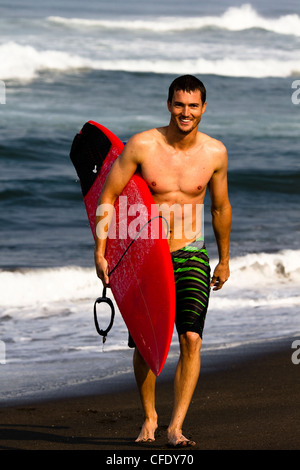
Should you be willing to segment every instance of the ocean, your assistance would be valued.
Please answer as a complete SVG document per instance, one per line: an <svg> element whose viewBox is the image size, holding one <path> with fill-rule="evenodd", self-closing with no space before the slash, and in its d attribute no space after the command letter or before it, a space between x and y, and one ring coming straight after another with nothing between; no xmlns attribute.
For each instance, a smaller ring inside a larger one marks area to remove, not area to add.
<svg viewBox="0 0 300 470"><path fill-rule="evenodd" d="M300 222L299 218L300 190L300 7L297 1L253 1L249 3L215 0L206 3L193 0L186 4L172 0L157 1L115 0L108 2L92 0L84 5L79 0L43 2L24 0L0 5L0 372L0 404L79 393L103 392L121 382L132 382L132 351L127 348L127 331L118 309L113 327L104 346L93 324L93 303L103 291L93 265L93 242L84 207L78 178L69 157L70 148L75 135L88 119L100 122L125 141L137 132L168 123L169 116L166 105L168 86L175 77L187 73L195 74L205 83L207 90L207 108L199 129L226 144L229 157L229 191L233 212L231 247L231 278L220 292L212 292L204 333L202 359L204 370L206 355L238 350L282 338L300 336ZM211 225L209 195L205 201L205 241L213 269L217 261L217 252ZM178 355L178 341L175 332L168 360L172 368ZM104 310L99 312L104 325L109 320Z"/></svg>

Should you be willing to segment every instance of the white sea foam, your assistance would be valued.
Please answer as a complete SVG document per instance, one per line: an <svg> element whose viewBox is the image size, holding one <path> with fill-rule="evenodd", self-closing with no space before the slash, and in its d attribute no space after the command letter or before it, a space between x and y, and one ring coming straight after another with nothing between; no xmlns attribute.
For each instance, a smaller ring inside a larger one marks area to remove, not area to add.
<svg viewBox="0 0 300 470"><path fill-rule="evenodd" d="M224 76L261 78L266 77L286 77L300 74L300 59L297 40L300 35L300 16L296 14L272 18L262 17L249 4L240 7L230 7L221 16L185 17L161 17L101 19L84 19L53 16L47 18L43 35L34 24L30 36L24 31L24 38L20 33L14 40L12 35L2 38L0 48L0 80L33 80L43 72L59 71L63 73L86 70L181 74L183 69L192 74L212 74ZM235 32L254 30L250 33L240 34L239 39L235 38ZM56 42L48 41L55 33ZM259 38L256 29L260 29ZM270 38L270 32L275 34ZM72 40L68 39L71 33Z"/></svg>
<svg viewBox="0 0 300 470"><path fill-rule="evenodd" d="M114 324L104 346L93 325L93 304L95 299L103 291L93 268L65 267L53 269L34 269L10 271L0 271L0 303L1 339L6 348L6 374L11 380L10 386L3 386L2 394L9 397L24 396L25 390L40 390L64 387L68 384L102 379L109 380L112 374L118 374L131 366L131 352L127 345L127 329L117 309ZM231 262L231 278L220 292L212 292L205 330L205 348L215 350L288 336L294 336L300 332L299 313L300 250L287 250L276 253L257 253L233 258ZM102 305L97 309L99 323L102 328L109 324L110 314ZM169 357L173 359L178 356L178 341L175 329ZM211 267L215 266L217 260L211 260Z"/></svg>
<svg viewBox="0 0 300 470"><path fill-rule="evenodd" d="M93 268L68 267L60 268L34 269L10 271L0 270L0 307L3 313L12 308L22 308L32 316L36 308L37 315L41 315L41 307L48 305L46 310L59 311L63 305L74 305L78 302L91 302L102 293L102 288ZM254 306L260 304L272 304L284 302L292 306L300 303L300 295L298 295L298 288L300 281L300 251L287 250L277 253L255 253L231 259L231 277L224 290L227 305L233 307L237 305L241 307ZM213 268L217 261L212 260L211 264ZM221 302L225 302L223 295Z"/></svg>
<svg viewBox="0 0 300 470"><path fill-rule="evenodd" d="M229 59L213 60L200 59L176 60L144 60L117 60L115 61L105 60L101 62L101 70L108 70L134 72L167 73L180 74L183 70L187 70L193 74L209 74L236 77L250 77L254 78L275 77L286 77L300 73L300 60L298 63L293 60L283 61L274 59L256 60Z"/></svg>
<svg viewBox="0 0 300 470"><path fill-rule="evenodd" d="M36 307L51 302L55 303L69 301L75 302L81 300L92 298L101 291L100 282L96 276L94 268L67 267L62 268L34 269L11 271L0 271L0 288L1 292L0 299L0 306L5 308L10 307Z"/></svg>
<svg viewBox="0 0 300 470"><path fill-rule="evenodd" d="M39 50L29 45L24 46L14 42L10 42L0 46L0 76L2 80L14 79L23 80L31 80L36 78L41 71L56 71L67 72L73 70L95 70L160 73L180 73L185 69L191 73L212 74L236 77L251 77L255 78L268 77L286 77L300 73L300 61L295 60L269 59L257 59L245 60L241 58L231 59L227 58L218 60L196 59L190 59L174 60L167 58L155 60L151 58L145 59L92 59L67 52L51 50Z"/></svg>
<svg viewBox="0 0 300 470"><path fill-rule="evenodd" d="M231 259L231 266L233 282L238 284L247 286L252 285L258 285L263 288L267 286L281 284L298 284L300 281L300 250L284 250L277 253L253 253Z"/></svg>
<svg viewBox="0 0 300 470"><path fill-rule="evenodd" d="M265 18L259 15L250 4L245 4L240 7L229 7L223 14L219 16L189 17L161 17L149 19L134 19L126 20L118 19L114 20L102 19L93 19L67 18L56 16L52 16L48 17L48 21L58 25L77 28L88 28L111 29L118 30L122 29L130 31L138 30L162 33L189 31L210 27L225 29L232 31L240 31L255 28L259 28L279 34L300 36L300 18L298 14L285 15L278 18Z"/></svg>
<svg viewBox="0 0 300 470"><path fill-rule="evenodd" d="M49 70L66 71L72 69L89 68L93 68L93 61L63 51L49 50L38 50L30 45L22 45L12 41L0 46L0 75L2 80L12 79L27 80L32 80L42 71Z"/></svg>

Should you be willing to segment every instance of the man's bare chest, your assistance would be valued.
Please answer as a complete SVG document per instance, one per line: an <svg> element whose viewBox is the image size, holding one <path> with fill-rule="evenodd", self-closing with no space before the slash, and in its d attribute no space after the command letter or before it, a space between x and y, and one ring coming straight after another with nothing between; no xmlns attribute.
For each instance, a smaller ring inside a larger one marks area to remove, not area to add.
<svg viewBox="0 0 300 470"><path fill-rule="evenodd" d="M153 155L149 158L145 159L140 169L142 176L153 193L161 194L166 193L180 192L187 195L196 196L204 191L213 173L209 160L206 156L196 155L178 155L163 154L159 155Z"/></svg>

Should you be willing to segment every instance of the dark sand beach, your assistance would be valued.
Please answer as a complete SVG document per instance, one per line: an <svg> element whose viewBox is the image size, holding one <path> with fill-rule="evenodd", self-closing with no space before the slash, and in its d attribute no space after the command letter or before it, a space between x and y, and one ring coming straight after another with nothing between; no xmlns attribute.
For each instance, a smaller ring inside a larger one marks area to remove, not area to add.
<svg viewBox="0 0 300 470"><path fill-rule="evenodd" d="M217 370L211 369L202 373L184 426L184 433L198 443L192 450L295 450L300 448L300 390L299 383L300 365L293 364L291 358L293 351L291 347L292 341L286 340L275 347L267 349L249 357L243 357L236 361L229 361ZM171 381L165 380L157 383L157 410L160 418L155 442L142 445L134 442L142 422L142 413L136 388L104 395L97 395L32 403L0 408L0 449L5 450L97 450L118 452L147 450L152 452L171 451L167 445L166 432L171 411L173 389Z"/></svg>

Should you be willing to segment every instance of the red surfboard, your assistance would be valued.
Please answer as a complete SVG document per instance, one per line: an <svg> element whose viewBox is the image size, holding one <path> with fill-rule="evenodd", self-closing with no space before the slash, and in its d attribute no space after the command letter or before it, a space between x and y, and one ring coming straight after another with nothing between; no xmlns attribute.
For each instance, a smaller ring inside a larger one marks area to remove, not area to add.
<svg viewBox="0 0 300 470"><path fill-rule="evenodd" d="M175 287L172 261L162 222L148 186L137 172L132 178L114 205L115 215L107 241L106 258L109 264L110 278L110 288L127 327L141 355L157 377L160 373L167 357L172 338L175 318ZM103 126L90 120L75 137L72 146L70 156L79 177L87 214L92 232L95 237L95 219L99 196L111 166L124 148L124 144L110 131Z"/></svg>

